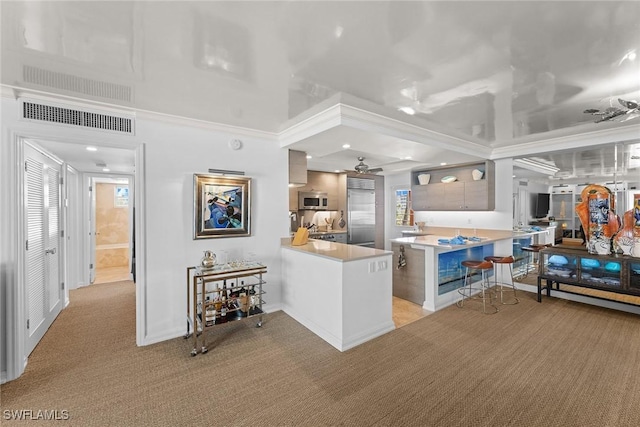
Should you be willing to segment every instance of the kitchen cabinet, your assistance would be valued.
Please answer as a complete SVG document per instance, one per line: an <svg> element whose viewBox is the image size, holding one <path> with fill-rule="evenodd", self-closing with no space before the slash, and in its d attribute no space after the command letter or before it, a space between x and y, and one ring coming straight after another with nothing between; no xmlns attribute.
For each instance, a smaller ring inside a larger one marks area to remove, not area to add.
<svg viewBox="0 0 640 427"><path fill-rule="evenodd" d="M339 180L339 174L326 172L312 171L308 171L307 176L306 185L295 187L289 187L289 211L298 211L298 193L316 191L327 193L328 197L328 203L327 210L334 211L339 210L338 186Z"/></svg>
<svg viewBox="0 0 640 427"><path fill-rule="evenodd" d="M298 187L307 184L307 160L305 152L293 150L289 150L289 184Z"/></svg>
<svg viewBox="0 0 640 427"><path fill-rule="evenodd" d="M479 162L447 167L442 167L424 170L417 170L412 172L412 182L413 210L418 211L452 211L471 210L486 211L495 209L495 170L493 161ZM429 184L419 184L418 175L427 173L431 175ZM476 169L484 170L484 174L480 180L473 180L472 172ZM456 176L456 181L448 183L440 182L446 176Z"/></svg>
<svg viewBox="0 0 640 427"><path fill-rule="evenodd" d="M393 288L393 296L413 302L422 306L425 300L425 253L423 250L411 248L411 244L406 244L392 243L393 258L394 262L392 280ZM402 253L404 260L404 265L399 265L398 262Z"/></svg>

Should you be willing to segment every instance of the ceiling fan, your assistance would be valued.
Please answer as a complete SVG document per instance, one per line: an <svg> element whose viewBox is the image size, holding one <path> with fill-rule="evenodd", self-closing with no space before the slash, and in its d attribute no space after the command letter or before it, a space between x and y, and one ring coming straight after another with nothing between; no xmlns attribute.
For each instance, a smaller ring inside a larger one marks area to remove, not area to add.
<svg viewBox="0 0 640 427"><path fill-rule="evenodd" d="M371 168L370 170L369 166L364 163L365 158L363 157L359 157L357 158L359 162L354 168L355 172L359 173L360 174L381 172L384 169L380 168Z"/></svg>
<svg viewBox="0 0 640 427"><path fill-rule="evenodd" d="M586 114L593 114L591 115L601 116L595 120L595 123L612 120L618 117L626 115L631 115L620 121L625 121L635 117L640 113L640 105L635 101L628 101L618 98L618 102L627 109L615 107L610 107L602 111L595 109L588 109L583 112Z"/></svg>

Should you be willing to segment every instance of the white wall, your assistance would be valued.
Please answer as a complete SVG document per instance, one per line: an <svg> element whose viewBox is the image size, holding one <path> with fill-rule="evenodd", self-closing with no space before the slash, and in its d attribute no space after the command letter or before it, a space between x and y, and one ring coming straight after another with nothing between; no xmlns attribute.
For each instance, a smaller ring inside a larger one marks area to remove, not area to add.
<svg viewBox="0 0 640 427"><path fill-rule="evenodd" d="M234 135L152 121L137 121L138 136L145 141L145 182L147 270L147 288L144 297L148 311L145 338L145 344L178 336L186 332L186 267L197 265L205 250L211 250L215 253L224 250L228 251L230 259L241 258L250 250L269 267L264 288L267 293L265 309L269 311L280 308L281 299L280 266L280 238L288 235L288 153L275 142L262 139L242 137L243 147L235 152L226 146ZM245 171L247 177L252 177L252 237L245 237L193 240L193 173L207 173L209 168Z"/></svg>
<svg viewBox="0 0 640 427"><path fill-rule="evenodd" d="M144 144L144 166L143 189L143 218L139 226L145 237L143 242L136 242L136 251L145 248L146 265L138 265L144 272L137 284L138 304L145 316L139 324L138 344L143 345L179 336L186 332L186 267L198 264L204 250L229 251L230 256L240 258L249 250L268 265L265 289L268 293L265 309L270 312L281 307L280 258L280 238L288 234L288 158L286 149L281 149L276 141L267 135L261 136L254 132L226 133L203 124L177 123L145 117L136 119L136 135L124 137L99 131L79 129L69 126L42 124L19 119L20 102L2 97L2 143L0 147L0 269L2 317L9 311L14 291L22 285L16 272L19 248L16 229L19 225L13 206L20 202L17 190L14 134L64 141L116 144ZM209 168L241 170L252 179L252 237L243 237L193 240L193 173L207 173ZM5 327L7 318L2 318L0 329L0 361L3 374L7 370L8 362L7 342L11 340L11 330ZM226 143L233 138L242 139L243 147L236 151L229 149Z"/></svg>

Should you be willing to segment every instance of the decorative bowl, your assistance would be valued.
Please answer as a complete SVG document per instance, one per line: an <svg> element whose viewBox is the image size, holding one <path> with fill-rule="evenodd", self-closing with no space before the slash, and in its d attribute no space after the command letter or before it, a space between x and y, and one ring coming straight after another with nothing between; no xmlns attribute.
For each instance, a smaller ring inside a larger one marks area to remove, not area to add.
<svg viewBox="0 0 640 427"><path fill-rule="evenodd" d="M587 258L582 258L581 261L581 266L585 268L596 268L600 267L600 263L598 260Z"/></svg>
<svg viewBox="0 0 640 427"><path fill-rule="evenodd" d="M485 172L479 169L474 169L472 172L472 176L473 180L478 181L476 180L481 180Z"/></svg>
<svg viewBox="0 0 640 427"><path fill-rule="evenodd" d="M614 262L607 262L605 265L605 270L613 272L617 272L621 270L621 266L620 263Z"/></svg>
<svg viewBox="0 0 640 427"><path fill-rule="evenodd" d="M559 265L564 265L568 264L568 261L566 257L559 255L553 255L549 257L548 261L550 264Z"/></svg>
<svg viewBox="0 0 640 427"><path fill-rule="evenodd" d="M441 182L445 183L449 183L453 182L457 180L457 177L453 176L446 176L441 179Z"/></svg>
<svg viewBox="0 0 640 427"><path fill-rule="evenodd" d="M430 178L430 174L419 174L418 176L419 184L421 185L425 185L429 184Z"/></svg>

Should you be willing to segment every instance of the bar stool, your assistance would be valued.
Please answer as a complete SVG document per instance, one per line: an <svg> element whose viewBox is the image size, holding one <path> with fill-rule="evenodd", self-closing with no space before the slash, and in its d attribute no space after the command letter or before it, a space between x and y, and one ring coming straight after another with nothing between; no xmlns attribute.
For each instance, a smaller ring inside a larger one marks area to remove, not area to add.
<svg viewBox="0 0 640 427"><path fill-rule="evenodd" d="M527 261L525 265L525 269L524 273L522 277L528 277L529 268L534 266L535 256L541 249L551 246L547 244L542 245L534 244L529 246L520 248L523 252L527 253Z"/></svg>
<svg viewBox="0 0 640 427"><path fill-rule="evenodd" d="M519 304L519 301L516 294L516 288L514 283L512 266L515 261L514 256L508 256L504 257L498 256L487 256L483 260L492 262L494 266L494 281L496 289L499 283L500 287L500 300L501 304L510 305ZM506 302L504 300L504 292L503 285L508 286L512 288L514 297L512 301ZM510 278L510 283L508 283L504 280L508 277ZM498 273L500 273L501 282L498 282ZM505 267L508 267L508 275L506 274Z"/></svg>
<svg viewBox="0 0 640 427"><path fill-rule="evenodd" d="M492 303L492 292L490 289L490 283L488 277L488 273L493 267L493 263L489 261L479 260L464 260L460 264L465 267L465 275L463 287L458 289L458 293L462 295L462 299L456 302L456 305L461 308L463 307L465 301L474 298L472 284L470 276L470 272L473 273L473 270L479 270L481 274L480 288L481 294L480 298L483 303L483 308L482 312L485 314L493 314L498 312L498 308ZM489 300L489 305L494 309L487 312L487 297Z"/></svg>

